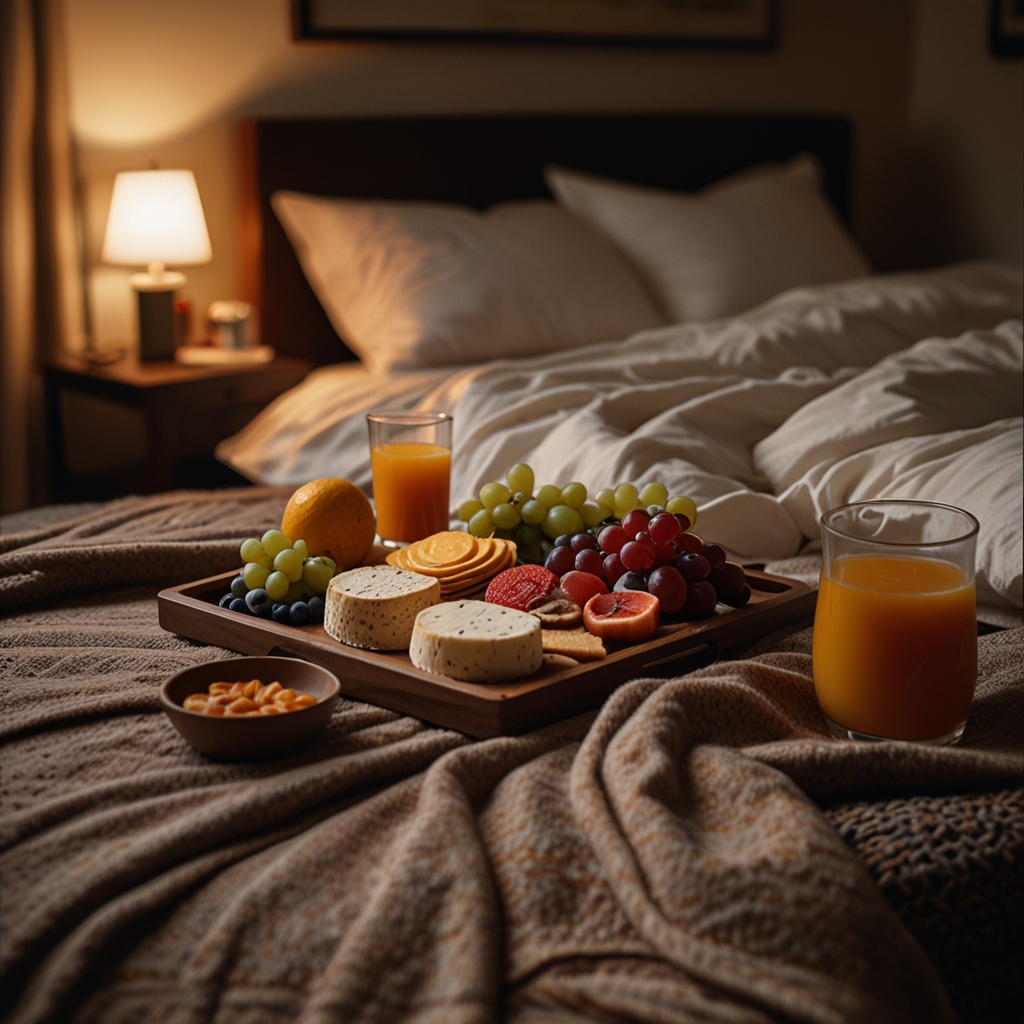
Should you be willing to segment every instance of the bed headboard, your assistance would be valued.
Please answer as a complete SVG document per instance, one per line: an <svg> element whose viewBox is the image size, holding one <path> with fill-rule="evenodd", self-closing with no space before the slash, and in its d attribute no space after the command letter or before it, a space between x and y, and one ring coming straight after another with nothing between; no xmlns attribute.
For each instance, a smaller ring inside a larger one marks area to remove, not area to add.
<svg viewBox="0 0 1024 1024"><path fill-rule="evenodd" d="M805 150L814 153L824 166L827 193L842 216L848 217L851 168L851 126L846 118L760 115L560 114L245 121L242 125L243 247L244 296L260 310L263 340L285 355L307 358L317 365L356 358L337 335L307 283L288 240L270 206L268 197L279 188L315 194L369 199L456 202L480 208L502 201L549 196L541 170L552 163L614 178L678 190L695 190L731 173L762 162L785 160Z"/></svg>

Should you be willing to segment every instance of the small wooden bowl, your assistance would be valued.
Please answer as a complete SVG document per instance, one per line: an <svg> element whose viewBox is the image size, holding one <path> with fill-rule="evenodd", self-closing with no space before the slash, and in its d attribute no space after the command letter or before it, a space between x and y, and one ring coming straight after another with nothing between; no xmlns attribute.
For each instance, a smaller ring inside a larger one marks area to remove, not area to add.
<svg viewBox="0 0 1024 1024"><path fill-rule="evenodd" d="M183 738L199 751L217 759L234 761L265 760L293 752L310 742L325 729L332 715L340 690L339 678L326 669L303 660L281 657L245 657L208 662L183 670L166 680L161 689L161 702L173 725ZM284 687L317 697L317 704L297 711L256 718L229 718L209 716L185 709L182 702L191 694L208 692L210 683L248 681L255 678L266 684L276 680Z"/></svg>

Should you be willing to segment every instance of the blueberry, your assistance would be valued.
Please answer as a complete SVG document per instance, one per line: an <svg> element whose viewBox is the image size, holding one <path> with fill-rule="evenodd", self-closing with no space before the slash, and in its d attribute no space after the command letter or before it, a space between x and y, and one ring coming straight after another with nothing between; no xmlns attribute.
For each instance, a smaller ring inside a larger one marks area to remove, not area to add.
<svg viewBox="0 0 1024 1024"><path fill-rule="evenodd" d="M322 597L318 596L314 596L306 603L310 622L322 622L324 615L324 601Z"/></svg>
<svg viewBox="0 0 1024 1024"><path fill-rule="evenodd" d="M220 599L219 604L219 608L227 608L232 601L236 599L233 594L227 593Z"/></svg>
<svg viewBox="0 0 1024 1024"><path fill-rule="evenodd" d="M273 605L272 613L274 620L279 623L286 624L290 623L289 610L289 605L285 602L278 602Z"/></svg>
<svg viewBox="0 0 1024 1024"><path fill-rule="evenodd" d="M232 595L237 598L244 599L248 589L245 584L243 576L239 575L232 580L230 587Z"/></svg>
<svg viewBox="0 0 1024 1024"><path fill-rule="evenodd" d="M251 613L263 617L270 617L272 613L272 601L264 588L258 588L248 592L245 597L245 601Z"/></svg>
<svg viewBox="0 0 1024 1024"><path fill-rule="evenodd" d="M309 617L309 608L305 601L295 601L290 607L290 621L292 625L299 626L306 622Z"/></svg>
<svg viewBox="0 0 1024 1024"><path fill-rule="evenodd" d="M234 598L228 606L231 611L237 612L245 614L249 614L249 609L245 600L237 598Z"/></svg>

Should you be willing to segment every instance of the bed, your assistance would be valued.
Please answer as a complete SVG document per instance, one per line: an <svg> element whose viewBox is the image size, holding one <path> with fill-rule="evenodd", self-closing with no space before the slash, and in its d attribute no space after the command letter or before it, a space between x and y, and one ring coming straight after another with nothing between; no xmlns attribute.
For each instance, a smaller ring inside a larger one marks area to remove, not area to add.
<svg viewBox="0 0 1024 1024"><path fill-rule="evenodd" d="M281 192L389 203L387 226L438 202L478 208L526 200L503 224L515 239L561 231L547 253L579 252L580 230L546 204L545 166L561 165L563 189L618 200L619 182L691 191L733 174L770 161L798 182L820 181L838 214L848 213L850 126L836 118L578 116L267 122L245 126L247 290L262 311L264 339L282 353L311 358L320 368L219 450L257 486L219 493L182 492L24 518L0 535L0 671L5 699L2 843L4 1010L12 1021L745 1021L1014 1021L1023 995L1018 949L1024 855L1024 633L1020 626L1020 272L990 262L880 278L864 274L800 283L726 315L677 323L652 280L619 272L627 257L587 234L580 259L604 260L578 284L589 308L558 324L613 324L626 314L649 318L639 331L544 341L545 310L473 352L423 364L418 334L389 366L355 321L318 303L270 198ZM176 669L228 653L164 633L155 623L155 588L235 568L239 540L277 524L293 485L319 475L343 475L370 489L363 413L378 406L446 408L456 417L454 503L525 457L544 479L598 486L657 477L699 500L699 531L746 562L815 578L817 511L871 493L922 495L976 509L982 521L979 588L987 622L980 640L979 689L959 748L843 745L830 740L812 696L809 622L762 640L742 656L679 678L634 680L600 709L526 735L479 742L373 706L342 700L327 733L304 753L269 764L217 765L181 744L160 712L158 684ZM311 207L313 228L354 211ZM479 238L480 221L461 210L459 238ZM658 206L665 198L639 190L625 196Z"/></svg>

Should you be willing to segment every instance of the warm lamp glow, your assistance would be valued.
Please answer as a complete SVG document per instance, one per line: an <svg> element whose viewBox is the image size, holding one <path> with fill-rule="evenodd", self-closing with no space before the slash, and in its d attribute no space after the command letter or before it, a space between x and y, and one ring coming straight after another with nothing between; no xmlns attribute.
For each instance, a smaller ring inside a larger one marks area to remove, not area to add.
<svg viewBox="0 0 1024 1024"><path fill-rule="evenodd" d="M209 262L212 257L210 241L194 174L187 170L149 170L117 173L102 251L103 262L125 265L169 264L191 265Z"/></svg>

